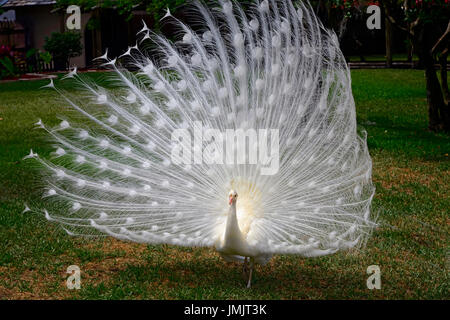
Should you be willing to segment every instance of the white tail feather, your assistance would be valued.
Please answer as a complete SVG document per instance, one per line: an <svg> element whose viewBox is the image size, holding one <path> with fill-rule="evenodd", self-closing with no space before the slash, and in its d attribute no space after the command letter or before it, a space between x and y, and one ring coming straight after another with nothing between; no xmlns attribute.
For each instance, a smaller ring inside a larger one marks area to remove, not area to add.
<svg viewBox="0 0 450 320"><path fill-rule="evenodd" d="M227 193L232 186L239 194L237 213L240 227L245 231L246 241L259 253L285 253L316 257L363 244L374 225L368 215L374 190L371 180L371 162L364 135L358 134L349 71L334 34L323 27L311 9L301 2L296 6L290 1L263 0L245 14L236 2L220 1L221 9L212 14L202 3L195 3L205 29L198 34L168 13L162 18L173 21L179 28L182 38L174 45L168 40L152 33L145 24L139 34L144 34L140 42L151 40L159 46L161 59L153 61L144 55L137 46L128 49L123 56L140 70L135 74L120 68L116 59L109 60L106 52L101 58L114 72L121 90L107 90L81 77L75 69L65 77L76 79L85 94L72 94L56 88L66 102L86 119L82 124L65 120L55 130L48 130L38 121L58 145L52 161L38 158L32 150L26 158L37 158L45 168L50 191L45 198L55 202L59 209L51 215L45 210L46 219L62 224L67 233L74 235L100 233L131 241L196 246L211 246L223 235L227 214ZM215 128L223 132L227 129L277 129L279 133L279 171L273 175L261 175L261 166L257 164L211 165L204 163L177 165L171 162L172 141L171 134L178 128L188 128L192 134L198 121L206 128ZM52 80L46 87L54 87Z"/></svg>

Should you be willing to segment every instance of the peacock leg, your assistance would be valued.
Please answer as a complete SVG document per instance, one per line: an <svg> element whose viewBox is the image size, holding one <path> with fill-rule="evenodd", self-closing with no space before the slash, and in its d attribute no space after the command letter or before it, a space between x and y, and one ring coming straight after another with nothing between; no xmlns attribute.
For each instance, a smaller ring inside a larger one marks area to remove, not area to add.
<svg viewBox="0 0 450 320"><path fill-rule="evenodd" d="M245 257L243 265L243 276L245 281L248 281L249 272L248 261L248 257Z"/></svg>
<svg viewBox="0 0 450 320"><path fill-rule="evenodd" d="M247 288L250 288L251 286L252 273L253 273L254 262L253 258L250 258L250 268L248 281L247 286Z"/></svg>

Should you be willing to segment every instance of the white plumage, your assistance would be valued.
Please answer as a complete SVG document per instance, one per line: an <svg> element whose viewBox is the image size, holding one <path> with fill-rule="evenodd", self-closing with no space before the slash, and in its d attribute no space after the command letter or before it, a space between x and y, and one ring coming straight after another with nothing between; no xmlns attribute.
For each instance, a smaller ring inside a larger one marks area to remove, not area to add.
<svg viewBox="0 0 450 320"><path fill-rule="evenodd" d="M371 162L364 135L358 135L350 75L335 34L324 28L311 9L302 2L295 5L289 1L265 0L254 5L246 14L236 2L223 1L212 11L199 3L194 3L203 29L194 31L167 13L165 18L174 21L180 28L180 40L174 44L144 27L140 34L140 45L151 41L159 47L157 60L152 60L135 45L121 57L139 69L137 73L128 72L106 56L99 57L114 71L119 88L107 90L79 76L75 69L65 77L76 79L83 88L83 94L75 94L55 88L71 108L79 112L84 121L63 120L57 128L47 129L42 122L37 123L54 138L56 148L51 160L41 159L32 151L28 157L37 158L46 167L48 186L44 195L56 203L57 210L44 212L47 219L61 224L68 233L75 235L106 234L120 239L146 243L165 243L184 246L214 246L225 258L263 263L273 254L296 254L308 257L325 255L364 244L374 225L369 216L374 189L371 179ZM192 154L184 154L192 162L176 164L171 157L176 141L172 141L172 132L181 128L192 134L197 130L204 134L212 127L224 133L229 129L277 129L279 139L279 170L273 175L261 174L261 163L214 164L216 153L198 152L207 147L221 148L214 140L192 141L187 138L178 143L183 147L192 147ZM227 197L231 188L237 192L239 198L229 205Z"/></svg>

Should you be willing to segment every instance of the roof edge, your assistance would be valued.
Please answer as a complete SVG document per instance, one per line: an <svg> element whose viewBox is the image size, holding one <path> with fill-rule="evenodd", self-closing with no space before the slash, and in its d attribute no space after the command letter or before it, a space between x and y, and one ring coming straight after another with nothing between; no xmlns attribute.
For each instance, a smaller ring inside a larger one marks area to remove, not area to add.
<svg viewBox="0 0 450 320"><path fill-rule="evenodd" d="M0 7L3 8L10 8L19 7L36 6L51 5L56 4L56 0L46 0L42 1L36 0L10 0L5 3L5 4Z"/></svg>

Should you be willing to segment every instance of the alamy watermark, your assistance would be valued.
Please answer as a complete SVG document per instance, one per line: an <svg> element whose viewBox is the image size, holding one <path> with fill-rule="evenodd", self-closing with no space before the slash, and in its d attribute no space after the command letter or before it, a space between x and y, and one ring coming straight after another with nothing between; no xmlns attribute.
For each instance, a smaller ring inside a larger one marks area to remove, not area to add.
<svg viewBox="0 0 450 320"><path fill-rule="evenodd" d="M368 278L366 283L369 290L377 289L381 289L381 274L380 267L377 265L369 265L367 269L367 274L371 275Z"/></svg>
<svg viewBox="0 0 450 320"><path fill-rule="evenodd" d="M81 272L79 266L75 265L71 265L67 268L66 273L70 274L66 281L66 285L69 290L77 289L78 291L81 287Z"/></svg>
<svg viewBox="0 0 450 320"><path fill-rule="evenodd" d="M366 12L369 14L371 14L366 21L366 25L369 30L377 29L381 29L381 11L379 6L375 5L371 5L367 7Z"/></svg>
<svg viewBox="0 0 450 320"><path fill-rule="evenodd" d="M71 5L67 7L66 12L69 15L66 21L66 26L68 30L81 30L81 11L79 6L75 5Z"/></svg>
<svg viewBox="0 0 450 320"><path fill-rule="evenodd" d="M171 160L173 164L179 165L183 164L189 166L193 164L210 164L226 165L244 164L259 165L261 175L273 175L277 173L279 169L279 133L278 129L227 129L223 132L218 129L208 128L204 128L201 122L195 121L193 129L183 128L174 130L171 137L172 143Z"/></svg>

